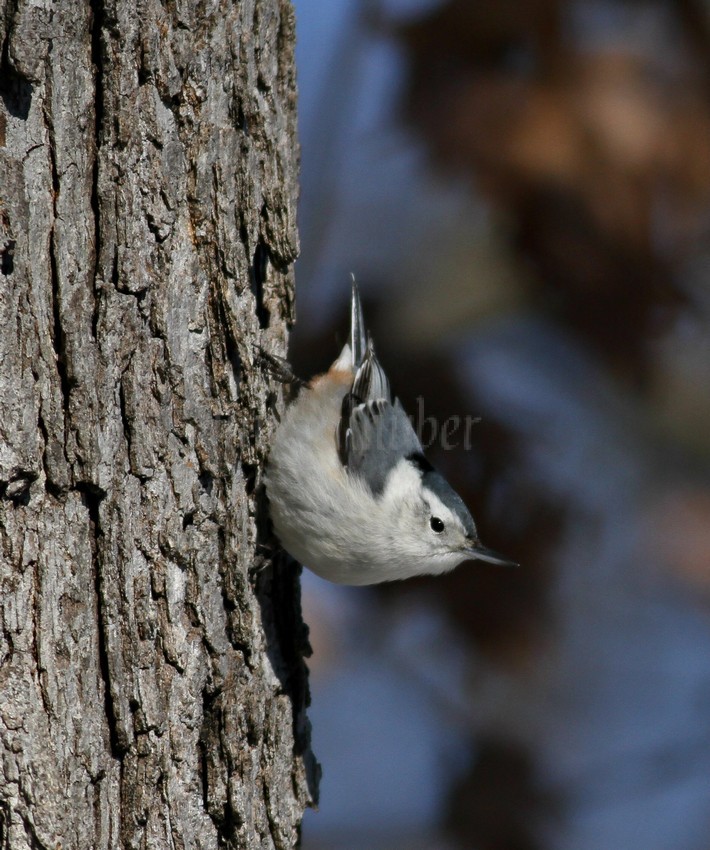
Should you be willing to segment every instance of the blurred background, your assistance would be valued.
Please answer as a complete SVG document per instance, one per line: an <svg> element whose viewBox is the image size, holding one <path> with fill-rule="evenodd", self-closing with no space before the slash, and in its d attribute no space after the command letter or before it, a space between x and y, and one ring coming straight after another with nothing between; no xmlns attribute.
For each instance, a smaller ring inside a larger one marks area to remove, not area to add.
<svg viewBox="0 0 710 850"><path fill-rule="evenodd" d="M356 273L380 358L407 410L417 414L430 457L470 504L485 544L521 562L517 571L467 563L448 576L369 588L337 588L304 571L304 607L314 651L311 663L313 746L323 768L320 811L305 816L302 847L311 850L710 850L710 73L710 8L705 0L659 2L600 0L296 0L302 158L301 257L297 264L298 320L292 339L292 361L303 376L326 369L346 337L350 271Z"/></svg>

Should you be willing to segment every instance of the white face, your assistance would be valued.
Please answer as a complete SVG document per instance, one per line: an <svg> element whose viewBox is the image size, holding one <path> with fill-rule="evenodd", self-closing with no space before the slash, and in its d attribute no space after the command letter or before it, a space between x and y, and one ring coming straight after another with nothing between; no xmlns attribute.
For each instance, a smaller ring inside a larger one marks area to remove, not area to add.
<svg viewBox="0 0 710 850"><path fill-rule="evenodd" d="M398 529L401 549L411 561L421 567L417 572L426 573L439 573L448 571L471 557L468 551L472 544L458 516L449 509L433 492L422 486L421 477L411 464L403 462L392 473L383 499L392 508L393 520Z"/></svg>
<svg viewBox="0 0 710 850"><path fill-rule="evenodd" d="M422 487L422 499L425 509L422 532L427 542L433 557L443 559L447 564L451 563L453 567L470 557L466 550L472 545L460 520L436 495Z"/></svg>

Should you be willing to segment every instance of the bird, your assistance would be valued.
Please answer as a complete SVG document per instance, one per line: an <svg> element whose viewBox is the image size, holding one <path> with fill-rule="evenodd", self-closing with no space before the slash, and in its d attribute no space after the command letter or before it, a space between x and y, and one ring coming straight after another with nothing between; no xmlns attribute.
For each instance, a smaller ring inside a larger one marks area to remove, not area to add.
<svg viewBox="0 0 710 850"><path fill-rule="evenodd" d="M388 379L377 358L372 339L366 332L358 286L352 281L350 338L328 371L305 384L285 412L275 432L265 470L265 487L274 533L287 553L319 576L337 584L364 585L446 573L469 559L504 566L518 565L481 544L474 520L463 500L426 458L420 441L399 400L393 396Z"/></svg>

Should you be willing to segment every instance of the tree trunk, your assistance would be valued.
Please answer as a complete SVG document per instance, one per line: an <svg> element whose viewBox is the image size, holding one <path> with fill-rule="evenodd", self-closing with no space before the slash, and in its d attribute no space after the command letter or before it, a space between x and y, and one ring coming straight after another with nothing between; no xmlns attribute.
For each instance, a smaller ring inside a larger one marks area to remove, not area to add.
<svg viewBox="0 0 710 850"><path fill-rule="evenodd" d="M305 629L301 620L298 573L271 548L260 477L281 398L256 356L258 345L283 355L292 310L297 166L292 10L288 0L0 0L0 756L0 848L290 848L296 845L302 811L315 797L318 771L309 749Z"/></svg>

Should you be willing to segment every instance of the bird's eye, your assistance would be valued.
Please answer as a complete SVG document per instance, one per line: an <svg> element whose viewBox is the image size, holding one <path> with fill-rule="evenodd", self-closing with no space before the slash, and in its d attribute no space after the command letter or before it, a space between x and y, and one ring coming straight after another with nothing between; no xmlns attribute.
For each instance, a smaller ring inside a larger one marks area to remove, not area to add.
<svg viewBox="0 0 710 850"><path fill-rule="evenodd" d="M438 534L443 532L445 527L444 523L439 517L432 516L430 520L430 526L433 531Z"/></svg>

